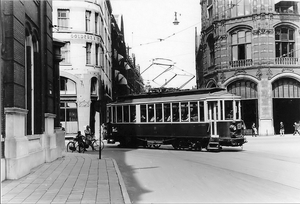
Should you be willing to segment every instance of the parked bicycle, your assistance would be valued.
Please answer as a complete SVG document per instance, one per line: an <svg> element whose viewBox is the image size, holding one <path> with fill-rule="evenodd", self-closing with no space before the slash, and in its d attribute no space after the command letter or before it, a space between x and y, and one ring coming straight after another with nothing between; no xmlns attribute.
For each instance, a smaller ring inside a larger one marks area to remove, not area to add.
<svg viewBox="0 0 300 204"><path fill-rule="evenodd" d="M86 137L82 135L80 131L78 131L78 133L76 137L71 141L69 141L67 145L67 149L68 153L69 151L73 152L76 151L80 153L84 153L86 150L87 149L91 146L94 151L98 150L95 148L100 146L101 150L102 151L104 147L104 142L96 139L92 136Z"/></svg>
<svg viewBox="0 0 300 204"><path fill-rule="evenodd" d="M86 138L82 135L81 136L81 131L78 131L78 133L75 138L71 141L68 142L67 147L67 151L73 151L71 152L78 151L80 153L84 153L86 150L86 141L85 143Z"/></svg>

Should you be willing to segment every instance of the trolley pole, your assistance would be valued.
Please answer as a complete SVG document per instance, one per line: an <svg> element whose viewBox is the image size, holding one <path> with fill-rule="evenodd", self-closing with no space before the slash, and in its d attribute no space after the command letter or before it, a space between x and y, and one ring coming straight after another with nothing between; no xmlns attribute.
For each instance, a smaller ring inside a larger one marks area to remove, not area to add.
<svg viewBox="0 0 300 204"><path fill-rule="evenodd" d="M102 140L102 136L103 128L101 123L100 127L100 131L99 142L99 159L101 159L102 154L101 150L102 152L102 146L101 148Z"/></svg>

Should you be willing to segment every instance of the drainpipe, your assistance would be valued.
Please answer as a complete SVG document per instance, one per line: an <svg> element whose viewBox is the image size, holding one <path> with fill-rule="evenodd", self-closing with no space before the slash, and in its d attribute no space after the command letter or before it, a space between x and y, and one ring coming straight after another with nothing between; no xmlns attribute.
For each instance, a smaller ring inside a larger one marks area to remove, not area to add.
<svg viewBox="0 0 300 204"><path fill-rule="evenodd" d="M2 85L3 81L2 78L3 70L2 72L3 63L2 54L4 51L4 45L3 47L4 41L4 33L5 29L4 28L4 24L2 6L2 1L0 1L0 24L1 29L0 36L0 101L0 113L1 117L0 122L1 145L0 150L1 148L1 155L3 151L4 152L2 148L4 147L2 139L3 135L2 134L2 121L3 117L2 110L2 106L3 102L2 97Z"/></svg>

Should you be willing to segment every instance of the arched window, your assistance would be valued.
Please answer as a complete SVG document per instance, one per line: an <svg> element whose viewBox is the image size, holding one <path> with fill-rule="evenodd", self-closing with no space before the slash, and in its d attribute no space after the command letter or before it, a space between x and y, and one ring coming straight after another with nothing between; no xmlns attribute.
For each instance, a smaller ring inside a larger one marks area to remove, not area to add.
<svg viewBox="0 0 300 204"><path fill-rule="evenodd" d="M227 86L227 91L231 93L242 97L242 99L256 99L257 97L257 84L254 82L247 80L240 80L236 81Z"/></svg>
<svg viewBox="0 0 300 204"><path fill-rule="evenodd" d="M60 77L60 94L63 95L75 95L76 93L76 83L72 80L65 77Z"/></svg>
<svg viewBox="0 0 300 204"><path fill-rule="evenodd" d="M276 28L275 29L275 44L276 54L276 58L290 57L294 57L295 55L295 31L292 27L288 26L281 26Z"/></svg>
<svg viewBox="0 0 300 204"><path fill-rule="evenodd" d="M98 81L96 77L93 77L91 80L91 95L97 95L98 93Z"/></svg>
<svg viewBox="0 0 300 204"><path fill-rule="evenodd" d="M29 135L38 134L42 133L42 127L40 115L40 106L36 104L40 102L41 88L39 87L40 83L39 79L41 79L39 50L38 39L34 30L28 23L26 28L25 33L26 36L25 41L25 71L26 69L25 82L26 87L25 96L26 100L25 107L28 111L26 119L26 134Z"/></svg>

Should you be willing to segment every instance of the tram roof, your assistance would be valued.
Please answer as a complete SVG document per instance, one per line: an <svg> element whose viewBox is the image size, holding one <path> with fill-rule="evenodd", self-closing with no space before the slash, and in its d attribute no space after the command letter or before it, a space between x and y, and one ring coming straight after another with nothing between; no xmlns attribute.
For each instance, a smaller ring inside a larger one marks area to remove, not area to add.
<svg viewBox="0 0 300 204"><path fill-rule="evenodd" d="M147 93L134 95L130 95L118 97L116 101L111 103L112 104L125 103L142 103L172 101L188 101L205 100L226 99L240 99L241 97L230 93L225 90L227 89L221 88L206 88L204 89L197 89L193 90L177 91L168 92L152 93Z"/></svg>

